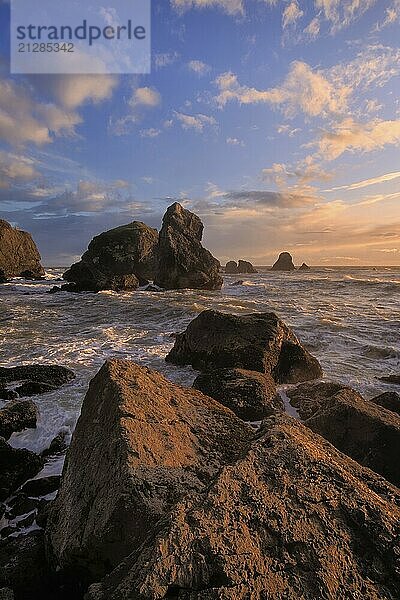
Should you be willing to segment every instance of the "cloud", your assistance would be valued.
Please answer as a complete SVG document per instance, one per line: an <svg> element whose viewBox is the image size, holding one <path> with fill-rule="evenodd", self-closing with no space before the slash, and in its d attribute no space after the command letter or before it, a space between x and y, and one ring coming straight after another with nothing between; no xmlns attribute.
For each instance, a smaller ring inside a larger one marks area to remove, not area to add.
<svg viewBox="0 0 400 600"><path fill-rule="evenodd" d="M368 152L383 148L387 145L399 144L400 140L400 120L374 120L363 124L355 122L352 118L348 118L335 126L333 132L325 132L320 139L316 143L319 149L320 156L326 160L333 160L337 158L347 151L353 152L357 151Z"/></svg>
<svg viewBox="0 0 400 600"><path fill-rule="evenodd" d="M400 72L400 50L396 48L387 47L380 44L366 46L359 52L354 60L336 65L330 69L326 71L326 75L330 82L335 86L346 86L352 88L360 88L364 90L372 86L382 87L393 77L397 76Z"/></svg>
<svg viewBox="0 0 400 600"><path fill-rule="evenodd" d="M229 15L244 15L244 9L243 0L171 0L171 5L179 12L184 12L190 9L195 9L218 8L222 10Z"/></svg>
<svg viewBox="0 0 400 600"><path fill-rule="evenodd" d="M269 191L249 190L251 191L236 191L226 192L223 196L224 200L230 201L227 207L231 208L237 204L246 204L247 206L260 207L268 207L285 209L294 208L301 208L315 204L316 200L315 196L308 196L300 194L275 192Z"/></svg>
<svg viewBox="0 0 400 600"><path fill-rule="evenodd" d="M245 86L239 84L237 76L230 72L220 75L215 82L219 90L216 101L220 107L224 107L229 101L235 100L241 104L250 104L265 103L280 107L287 116L293 116L299 111L310 117L344 112L347 107L347 101L352 89L348 86L333 86L321 71L313 71L309 65L300 61L294 61L291 66L289 73L281 86L265 90L259 90Z"/></svg>
<svg viewBox="0 0 400 600"><path fill-rule="evenodd" d="M243 141L235 137L229 137L226 139L226 143L229 145L240 146L244 147L245 145Z"/></svg>
<svg viewBox="0 0 400 600"><path fill-rule="evenodd" d="M150 129L141 130L140 132L140 136L143 138L154 138L159 136L162 132L160 129L152 128L148 128Z"/></svg>
<svg viewBox="0 0 400 600"><path fill-rule="evenodd" d="M37 170L36 166L36 161L29 157L3 151L0 151L0 188L4 189L19 183L36 180L40 175Z"/></svg>
<svg viewBox="0 0 400 600"><path fill-rule="evenodd" d="M109 122L109 130L112 135L118 136L122 136L130 134L135 126L142 120L142 113L148 110L157 108L162 102L161 94L155 88L149 87L140 87L133 90L132 94L127 104L130 109L129 113L118 118L111 116Z"/></svg>
<svg viewBox="0 0 400 600"><path fill-rule="evenodd" d="M142 87L134 90L131 98L128 103L132 108L140 107L155 108L161 104L161 96L159 92L154 88L148 87Z"/></svg>
<svg viewBox="0 0 400 600"><path fill-rule="evenodd" d="M327 192L331 192L341 190L351 190L360 189L374 185L388 182L400 178L400 170L399 172L395 172L384 174L380 176L353 183L354 184L345 185L332 188L324 191Z"/></svg>
<svg viewBox="0 0 400 600"><path fill-rule="evenodd" d="M389 7L386 8L385 16L384 20L376 25L376 31L379 31L386 27L395 23L400 20L400 0L394 0L393 4Z"/></svg>
<svg viewBox="0 0 400 600"><path fill-rule="evenodd" d="M312 20L308 25L303 31L304 34L311 39L316 39L318 36L320 32L321 23L318 17L316 17L312 19Z"/></svg>
<svg viewBox="0 0 400 600"><path fill-rule="evenodd" d="M169 66L175 63L178 58L179 58L179 54L176 52L171 52L167 53L159 53L155 55L154 62L156 69L161 69Z"/></svg>
<svg viewBox="0 0 400 600"><path fill-rule="evenodd" d="M375 4L378 0L315 0L315 8L322 11L321 12L325 19L329 21L332 25L332 31L334 32L346 27L359 18Z"/></svg>
<svg viewBox="0 0 400 600"><path fill-rule="evenodd" d="M298 4L297 0L293 0L285 7L282 18L282 25L284 30L291 25L295 25L300 18L305 14L300 8Z"/></svg>
<svg viewBox="0 0 400 600"><path fill-rule="evenodd" d="M11 80L0 79L0 138L11 145L19 146L31 143L38 145L46 144L52 142L52 136L70 136L75 134L75 126L82 122L81 117L76 113L62 109L53 104L45 104L37 102L34 98L32 89L24 84L19 85Z"/></svg>
<svg viewBox="0 0 400 600"><path fill-rule="evenodd" d="M206 74L211 71L211 67L205 63L199 60L190 60L188 64L188 68L191 72L192 71L201 76Z"/></svg>
<svg viewBox="0 0 400 600"><path fill-rule="evenodd" d="M105 100L110 99L114 90L118 83L118 78L110 75L64 75L46 78L46 86L57 100L59 104L68 109L75 109L86 103L90 103L97 104Z"/></svg>
<svg viewBox="0 0 400 600"><path fill-rule="evenodd" d="M216 125L216 121L214 117L201 114L191 115L183 114L185 113L175 112L175 117L180 123L183 129L187 130L192 128L198 132L202 132L206 126L211 126Z"/></svg>

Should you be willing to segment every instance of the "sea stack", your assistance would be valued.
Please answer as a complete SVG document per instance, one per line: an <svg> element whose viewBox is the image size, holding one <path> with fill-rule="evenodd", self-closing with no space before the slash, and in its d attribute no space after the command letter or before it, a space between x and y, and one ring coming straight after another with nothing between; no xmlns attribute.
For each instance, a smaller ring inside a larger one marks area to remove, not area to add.
<svg viewBox="0 0 400 600"><path fill-rule="evenodd" d="M3 284L8 278L17 277L27 277L33 279L40 279L45 273L41 263L41 257L34 241L29 233L14 228L6 221L0 219L0 280Z"/></svg>
<svg viewBox="0 0 400 600"><path fill-rule="evenodd" d="M226 274L253 274L257 272L253 265L248 261L242 260L238 260L238 264L234 261L230 261L226 264L225 271Z"/></svg>
<svg viewBox="0 0 400 600"><path fill-rule="evenodd" d="M275 264L273 265L272 270L277 271L291 271L295 270L295 268L291 254L287 252L282 252L279 257Z"/></svg>
<svg viewBox="0 0 400 600"><path fill-rule="evenodd" d="M185 209L179 203L175 203L168 208L163 220L163 225L159 235L158 254L158 267L155 280L155 284L165 289L193 289L218 290L222 288L223 280L219 272L221 263L213 257L211 253L202 246L201 242L204 228L203 224L198 216Z"/></svg>
<svg viewBox="0 0 400 600"><path fill-rule="evenodd" d="M82 257L81 261L73 265L63 276L65 280L72 283L71 291L93 291L110 290L119 291L136 289L139 285L148 283L148 279L153 279L156 265L156 251L158 240L158 232L141 222L134 221L130 223L102 233L94 238L90 243L88 249Z"/></svg>
<svg viewBox="0 0 400 600"><path fill-rule="evenodd" d="M307 264L303 262L301 266L299 267L299 271L309 271L310 269L310 268Z"/></svg>

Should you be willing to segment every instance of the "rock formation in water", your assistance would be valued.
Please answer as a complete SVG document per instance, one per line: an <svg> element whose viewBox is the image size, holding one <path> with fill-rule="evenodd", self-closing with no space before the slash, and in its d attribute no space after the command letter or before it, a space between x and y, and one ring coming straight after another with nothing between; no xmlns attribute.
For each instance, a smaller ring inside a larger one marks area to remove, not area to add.
<svg viewBox="0 0 400 600"><path fill-rule="evenodd" d="M400 578L398 567L399 549L400 495L399 490L374 473L351 460L310 430L285 414L267 419L249 448L234 463L222 467L210 484L197 494L190 494L176 504L167 518L161 520L139 548L128 557L102 582L91 586L86 600L150 600L165 598L188 600L288 599L347 598L392 599L398 597Z"/></svg>
<svg viewBox="0 0 400 600"><path fill-rule="evenodd" d="M225 271L226 274L251 274L258 273L254 267L249 261L239 260L238 264L234 261L230 261L226 264Z"/></svg>
<svg viewBox="0 0 400 600"><path fill-rule="evenodd" d="M310 269L310 268L307 264L303 262L301 266L299 267L299 271L309 271Z"/></svg>
<svg viewBox="0 0 400 600"><path fill-rule="evenodd" d="M287 252L282 252L284 253L281 253L278 259L274 265L273 264L272 270L277 271L291 271L295 270L295 268L291 254Z"/></svg>
<svg viewBox="0 0 400 600"><path fill-rule="evenodd" d="M193 384L194 388L211 397L230 409L240 418L246 421L259 421L275 412L283 409L283 403L277 394L275 382L271 376L263 373L239 369L219 369L199 374Z"/></svg>
<svg viewBox="0 0 400 600"><path fill-rule="evenodd" d="M185 209L178 203L173 203L164 215L162 228L159 235L158 256L158 266L155 280L155 284L165 289L194 289L217 290L222 287L223 280L219 272L221 263L213 257L211 253L202 246L201 242L203 234L203 224L198 216Z"/></svg>
<svg viewBox="0 0 400 600"><path fill-rule="evenodd" d="M379 380L386 383L396 385L400 385L400 375L392 374L393 375L378 377Z"/></svg>
<svg viewBox="0 0 400 600"><path fill-rule="evenodd" d="M157 231L140 222L133 222L102 233L95 237L90 243L88 249L82 257L81 261L73 265L62 277L72 285L62 288L71 291L93 291L110 290L119 291L136 289L141 284L145 284L149 279L153 279L156 267L156 252L158 240L158 235Z"/></svg>
<svg viewBox="0 0 400 600"><path fill-rule="evenodd" d="M67 368L57 365L25 365L21 366L8 368L4 367L0 367L0 398L7 399L14 399L20 397L28 397L42 394L54 391L63 385L71 381L75 378L74 372ZM13 389L8 389L10 385Z"/></svg>
<svg viewBox="0 0 400 600"><path fill-rule="evenodd" d="M166 360L175 364L185 365L190 364L196 369L204 371L222 368L238 368L266 373L272 376L277 383L295 383L319 378L323 375L319 362L300 343L292 331L273 313L256 313L240 316L208 310L203 312L188 325L186 331L176 336L175 343Z"/></svg>
<svg viewBox="0 0 400 600"><path fill-rule="evenodd" d="M292 405L296 407L305 424L316 433L320 434L341 451L360 463L379 473L396 485L400 486L400 417L396 414L362 398L356 391L340 384L317 382L304 384L287 391Z"/></svg>
<svg viewBox="0 0 400 600"><path fill-rule="evenodd" d="M3 501L23 483L28 479L35 476L43 467L44 463L43 459L31 451L23 449L13 449L4 439L0 437L0 501Z"/></svg>
<svg viewBox="0 0 400 600"><path fill-rule="evenodd" d="M0 269L0 284L3 284L8 282L8 280L3 269Z"/></svg>
<svg viewBox="0 0 400 600"><path fill-rule="evenodd" d="M38 412L37 408L33 401L27 400L12 400L0 409L0 436L7 440L9 439L12 434L29 428L36 428Z"/></svg>
<svg viewBox="0 0 400 600"><path fill-rule="evenodd" d="M46 273L41 264L41 258L37 248L30 234L26 232L13 228L8 222L0 219L0 267L1 277L3 284L8 278L24 276L29 273L31 279L40 278Z"/></svg>
<svg viewBox="0 0 400 600"><path fill-rule="evenodd" d="M109 360L90 384L70 447L59 493L50 511L47 527L47 545L51 563L65 581L77 579L79 584L96 580L116 566L128 554L138 548L152 528L184 494L193 494L202 489L216 474L221 465L232 462L246 447L253 430L225 407L195 390L180 387L169 382L158 373L125 360Z"/></svg>

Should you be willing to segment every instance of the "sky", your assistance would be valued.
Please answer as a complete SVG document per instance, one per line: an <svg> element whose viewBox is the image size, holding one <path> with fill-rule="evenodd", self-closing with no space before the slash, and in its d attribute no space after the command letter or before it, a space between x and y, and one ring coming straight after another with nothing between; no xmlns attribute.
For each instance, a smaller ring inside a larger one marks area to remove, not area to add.
<svg viewBox="0 0 400 600"><path fill-rule="evenodd" d="M137 219L159 229L164 211L176 200L200 216L205 225L204 243L221 262L242 258L259 265L272 265L280 251L291 251L296 264L361 266L366 265L400 265L400 47L400 0L152 0L152 70L150 75L9 75L9 3L0 0L0 217L32 233L46 265L69 265L83 253L92 237L102 231ZM105 8L112 8L112 2L104 1Z"/></svg>

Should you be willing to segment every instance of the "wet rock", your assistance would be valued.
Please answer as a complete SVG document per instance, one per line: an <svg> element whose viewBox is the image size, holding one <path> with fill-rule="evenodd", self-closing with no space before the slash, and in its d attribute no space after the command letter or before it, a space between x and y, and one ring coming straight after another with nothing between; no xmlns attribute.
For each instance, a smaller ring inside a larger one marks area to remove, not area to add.
<svg viewBox="0 0 400 600"><path fill-rule="evenodd" d="M232 283L231 285L232 287L241 286L244 284L244 280L239 280L237 281Z"/></svg>
<svg viewBox="0 0 400 600"><path fill-rule="evenodd" d="M281 253L278 259L274 265L273 264L272 270L277 271L291 271L295 270L295 268L291 254L287 252L282 252L284 253Z"/></svg>
<svg viewBox="0 0 400 600"><path fill-rule="evenodd" d="M275 383L271 376L257 372L238 369L219 369L214 371L200 374L193 383L194 388L213 398L230 409L240 418L247 421L259 421L276 411L283 410L283 403L277 395Z"/></svg>
<svg viewBox="0 0 400 600"><path fill-rule="evenodd" d="M46 273L40 263L41 258L37 248L30 234L26 232L15 229L6 221L0 219L0 268L3 274L3 278L9 278L21 276L23 272L30 271L34 277L40 277Z"/></svg>
<svg viewBox="0 0 400 600"><path fill-rule="evenodd" d="M14 594L12 590L8 588L3 588L1 589L0 590L0 600L15 600Z"/></svg>
<svg viewBox="0 0 400 600"><path fill-rule="evenodd" d="M31 480L25 483L21 489L21 491L29 496L38 497L45 496L54 492L59 489L61 477L58 475L54 476L50 476Z"/></svg>
<svg viewBox="0 0 400 600"><path fill-rule="evenodd" d="M228 274L237 274L238 272L238 266L236 262L234 261L230 261L226 264L225 269L225 273Z"/></svg>
<svg viewBox="0 0 400 600"><path fill-rule="evenodd" d="M203 225L199 217L184 208L178 203L174 203L167 211L163 219L163 225L159 236L158 255L158 266L154 283L165 289L195 289L218 290L222 288L223 280L219 272L220 264L218 260L214 258L208 250L204 249L201 243L203 232Z"/></svg>
<svg viewBox="0 0 400 600"><path fill-rule="evenodd" d="M377 472L396 485L400 486L400 463L398 459L400 455L400 416L362 398L355 390L335 383L323 383L319 382L300 385L296 388L287 391L292 405L296 407L305 424L315 432L321 435L334 445L338 449L363 465Z"/></svg>
<svg viewBox="0 0 400 600"><path fill-rule="evenodd" d="M400 375L396 375L395 374L387 376L379 377L378 378L379 380L383 382L391 384L400 385Z"/></svg>
<svg viewBox="0 0 400 600"><path fill-rule="evenodd" d="M384 408L400 415L400 394L393 392L385 392L371 399L371 402Z"/></svg>
<svg viewBox="0 0 400 600"><path fill-rule="evenodd" d="M49 513L51 507L52 501L48 501L43 499L40 502L36 516L36 522L39 527L44 528L46 527L48 519Z"/></svg>
<svg viewBox="0 0 400 600"><path fill-rule="evenodd" d="M305 263L301 263L303 264L299 267L299 271L309 271L310 269L310 267Z"/></svg>
<svg viewBox="0 0 400 600"><path fill-rule="evenodd" d="M36 405L32 401L26 400L21 401L15 400L9 402L4 408L0 409L0 436L7 440L14 432L18 432L30 428L36 428L38 412Z"/></svg>
<svg viewBox="0 0 400 600"><path fill-rule="evenodd" d="M45 449L42 453L42 457L52 456L64 452L67 447L66 436L66 432L60 431L57 435L51 442L49 448Z"/></svg>
<svg viewBox="0 0 400 600"><path fill-rule="evenodd" d="M23 382L16 388L15 392L20 396L31 396L53 391L65 384L71 381L75 378L74 372L62 366L54 365L26 365L10 368L0 367L0 387L15 382Z"/></svg>
<svg viewBox="0 0 400 600"><path fill-rule="evenodd" d="M6 388L2 387L1 389L0 387L0 399L2 400L9 401L19 398L18 393L13 390L10 390Z"/></svg>
<svg viewBox="0 0 400 600"><path fill-rule="evenodd" d="M4 500L23 483L30 478L35 476L44 466L44 462L42 458L33 452L25 449L14 449L2 438L0 438L0 501Z"/></svg>
<svg viewBox="0 0 400 600"><path fill-rule="evenodd" d="M97 579L112 569L129 553L142 543L148 532L183 494L195 492L208 483L223 463L230 462L247 445L252 429L220 404L197 391L172 384L158 373L125 360L110 360L102 368L90 384L70 446L59 492L51 508L46 530L48 553L52 564L69 584L78 586Z"/></svg>
<svg viewBox="0 0 400 600"><path fill-rule="evenodd" d="M159 287L155 285L150 284L146 286L143 291L150 292L161 292L163 291L162 288Z"/></svg>
<svg viewBox="0 0 400 600"><path fill-rule="evenodd" d="M123 291L135 290L140 285L145 285L149 279L153 279L156 266L156 255L158 240L158 234L156 230L149 227L143 223L135 221L103 233L93 239L90 243L87 251L82 257L81 261L73 265L64 275L64 279L75 285L61 288L66 291L88 291L97 292L103 290Z"/></svg>
<svg viewBox="0 0 400 600"><path fill-rule="evenodd" d="M243 273L248 274L253 274L257 273L256 269L254 267L250 262L243 260L239 260L238 265L238 273L241 274Z"/></svg>
<svg viewBox="0 0 400 600"><path fill-rule="evenodd" d="M181 500L173 509L170 517L161 521L139 549L128 557L101 583L91 586L85 600L151 600L157 598L170 598L192 600L285 599L289 600L326 598L333 599L346 598L395 599L400 588L400 576L398 572L400 503L399 490L371 471L361 466L336 450L333 446L293 419L284 414L267 420L248 451L233 464L223 467L218 475L204 491Z"/></svg>
<svg viewBox="0 0 400 600"><path fill-rule="evenodd" d="M190 323L184 333L178 334L173 348L165 359L175 364L184 365L190 364L196 369L204 371L220 368L238 368L262 372L272 375L276 382L283 383L311 380L322 376L322 371L318 362L300 343L292 331L273 313L256 313L240 316L209 310L203 312Z"/></svg>
<svg viewBox="0 0 400 600"><path fill-rule="evenodd" d="M25 279L29 281L38 281L46 279L43 275L39 275L33 271L31 270L25 270L20 273L20 276Z"/></svg>
<svg viewBox="0 0 400 600"><path fill-rule="evenodd" d="M53 593L50 574L47 568L44 545L44 531L35 531L27 535L22 535L16 538L9 538L4 545L0 546L0 586L5 586L13 590L16 600L49 600L57 597Z"/></svg>
<svg viewBox="0 0 400 600"><path fill-rule="evenodd" d="M0 284L3 284L8 282L8 280L3 269L0 269Z"/></svg>
<svg viewBox="0 0 400 600"><path fill-rule="evenodd" d="M26 493L19 492L15 497L8 501L8 506L10 507L7 513L7 518L11 520L18 516L24 515L29 513L37 508L39 504L39 499L29 498Z"/></svg>

